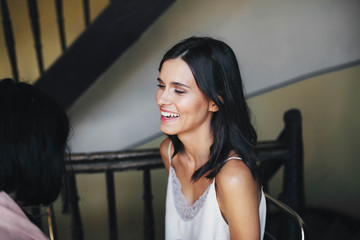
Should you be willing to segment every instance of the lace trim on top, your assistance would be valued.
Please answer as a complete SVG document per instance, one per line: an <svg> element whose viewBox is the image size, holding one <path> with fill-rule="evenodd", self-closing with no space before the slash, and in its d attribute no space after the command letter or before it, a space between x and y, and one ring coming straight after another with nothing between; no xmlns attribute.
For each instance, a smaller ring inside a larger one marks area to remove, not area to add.
<svg viewBox="0 0 360 240"><path fill-rule="evenodd" d="M210 188L213 183L211 183L201 196L200 195L199 199L194 202L194 204L189 206L186 198L183 194L181 190L181 183L178 178L177 179L176 173L172 166L170 166L172 187L175 206L180 217L185 221L189 221L195 218L195 217L199 212L205 203L208 193Z"/></svg>
<svg viewBox="0 0 360 240"><path fill-rule="evenodd" d="M194 202L195 203L189 206L186 198L183 194L181 188L182 188L180 180L177 177L176 173L174 169L171 165L171 148L172 142L170 141L168 149L168 153L171 176L172 190L176 209L180 217L185 221L189 221L195 218L205 203L209 191L211 186L214 182L214 180L199 198L199 199ZM231 159L242 159L238 157L229 157L229 158L224 161L227 161Z"/></svg>

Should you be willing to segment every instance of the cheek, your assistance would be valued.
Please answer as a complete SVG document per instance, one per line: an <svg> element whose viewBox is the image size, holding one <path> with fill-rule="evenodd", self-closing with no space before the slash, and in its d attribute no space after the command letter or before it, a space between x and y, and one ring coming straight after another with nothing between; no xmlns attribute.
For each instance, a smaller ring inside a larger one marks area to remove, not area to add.
<svg viewBox="0 0 360 240"><path fill-rule="evenodd" d="M208 104L206 100L200 99L197 97L188 97L190 98L185 98L180 101L177 102L177 107L182 113L186 113L190 114L194 116L199 114L203 114L204 111L207 111L207 106Z"/></svg>
<svg viewBox="0 0 360 240"><path fill-rule="evenodd" d="M194 108L194 103L192 99L192 98L187 97L183 97L181 98L177 98L175 102L177 110L183 113L191 113L193 108Z"/></svg>

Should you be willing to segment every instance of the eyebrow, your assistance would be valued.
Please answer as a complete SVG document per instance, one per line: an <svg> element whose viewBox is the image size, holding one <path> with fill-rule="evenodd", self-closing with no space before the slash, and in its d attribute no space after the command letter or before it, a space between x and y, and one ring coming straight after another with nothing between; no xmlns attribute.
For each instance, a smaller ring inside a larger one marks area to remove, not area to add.
<svg viewBox="0 0 360 240"><path fill-rule="evenodd" d="M190 89L192 89L190 87L182 83L178 82L170 82L171 85L179 86L184 87ZM158 77L157 80L163 82L163 80Z"/></svg>

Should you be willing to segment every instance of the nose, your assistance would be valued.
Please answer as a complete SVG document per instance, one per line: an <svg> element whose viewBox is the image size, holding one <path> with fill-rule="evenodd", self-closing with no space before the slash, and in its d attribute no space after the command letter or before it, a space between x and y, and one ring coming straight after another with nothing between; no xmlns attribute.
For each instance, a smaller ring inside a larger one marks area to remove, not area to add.
<svg viewBox="0 0 360 240"><path fill-rule="evenodd" d="M157 93L156 94L156 100L158 105L161 106L167 105L171 104L171 98L168 93L169 92L163 89L158 89Z"/></svg>

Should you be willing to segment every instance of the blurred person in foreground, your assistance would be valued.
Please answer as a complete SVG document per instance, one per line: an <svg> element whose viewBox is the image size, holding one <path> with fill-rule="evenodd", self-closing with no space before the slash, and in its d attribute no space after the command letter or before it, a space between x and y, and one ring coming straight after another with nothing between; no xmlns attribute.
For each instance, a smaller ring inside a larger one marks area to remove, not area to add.
<svg viewBox="0 0 360 240"><path fill-rule="evenodd" d="M34 239L40 240L49 238L30 220L31 216L22 209L25 207L35 205L48 205L57 199L61 189L63 175L65 168L65 161L69 128L69 120L64 110L50 97L34 86L23 82L16 83L11 79L2 79L0 83L0 233L1 239L12 240Z"/></svg>

